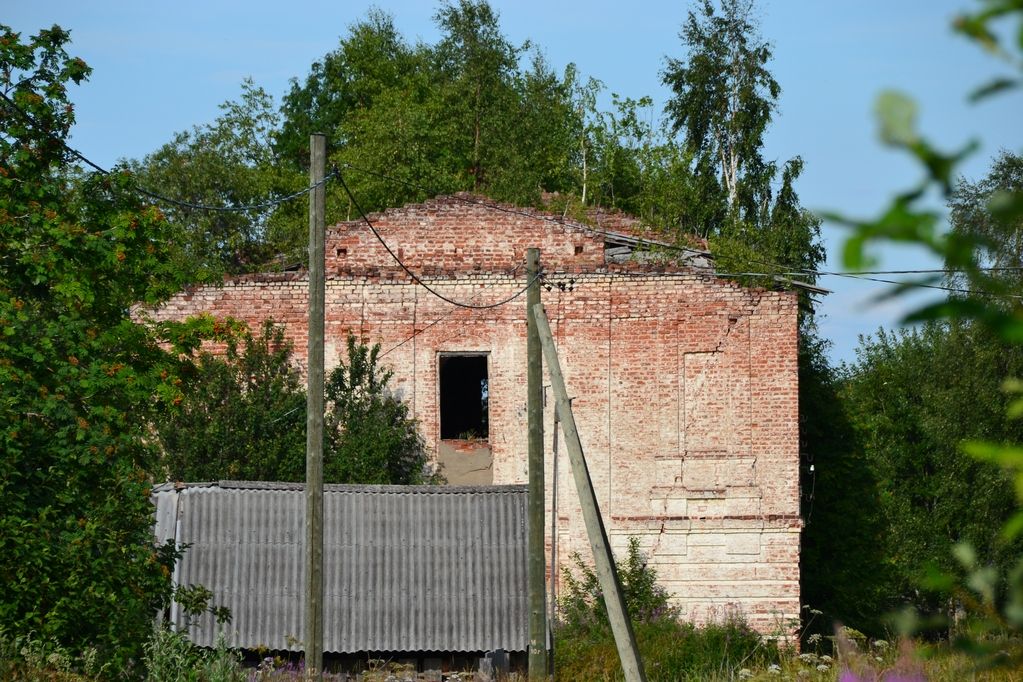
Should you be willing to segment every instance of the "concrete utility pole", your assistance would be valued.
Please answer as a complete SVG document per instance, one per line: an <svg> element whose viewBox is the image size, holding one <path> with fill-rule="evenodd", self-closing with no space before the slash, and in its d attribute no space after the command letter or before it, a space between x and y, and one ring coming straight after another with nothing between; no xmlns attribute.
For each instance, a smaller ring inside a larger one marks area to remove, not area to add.
<svg viewBox="0 0 1023 682"><path fill-rule="evenodd" d="M317 675L322 674L323 645L323 459L324 423L324 318L325 296L325 191L326 142L324 134L312 134L310 138L310 184L314 187L309 194L309 279L308 296L309 312L308 327L306 503L306 564L305 663L308 673Z"/></svg>
<svg viewBox="0 0 1023 682"><path fill-rule="evenodd" d="M544 534L545 485L544 481L542 355L541 345L533 312L534 306L540 306L539 249L531 248L526 250L527 306L527 408L528 430L528 538L529 548L528 571L529 593L529 636L528 675L530 680L545 680L548 674L546 599L546 564Z"/></svg>
<svg viewBox="0 0 1023 682"><path fill-rule="evenodd" d="M532 307L532 317L535 321L550 375L556 400L556 409L563 431L590 544L593 552L597 577L603 594L626 682L646 682L645 672L639 654L631 622L625 604L622 589L584 456L553 337L543 306L538 303Z"/></svg>

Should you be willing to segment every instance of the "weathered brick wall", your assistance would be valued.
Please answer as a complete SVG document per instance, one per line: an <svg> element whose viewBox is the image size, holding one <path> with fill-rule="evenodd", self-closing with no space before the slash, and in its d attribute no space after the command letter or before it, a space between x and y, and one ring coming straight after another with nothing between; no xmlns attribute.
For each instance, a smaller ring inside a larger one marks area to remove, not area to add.
<svg viewBox="0 0 1023 682"><path fill-rule="evenodd" d="M413 271L432 273L426 283L451 299L479 304L505 299L524 287L523 257L526 247L538 245L550 290L543 293L597 495L611 539L618 551L635 535L677 602L698 622L742 612L761 632L785 631L787 620L798 617L799 508L796 301L791 294L747 289L703 275L687 272L650 272L636 266L609 269L602 264L602 237L580 228L449 200L389 212L373 222ZM394 369L394 384L419 419L428 444L439 445L438 354L444 352L488 353L491 445L494 483L526 483L525 297L487 311L457 308L436 298L401 274L363 225L340 225L328 238L328 280L326 290L326 358L335 365L348 330L382 346L382 360ZM154 315L175 319L203 311L237 317L255 325L270 316L283 324L300 355L305 356L307 283L303 274L258 275L177 295ZM553 512L558 565L569 565L572 551L588 557L589 549L564 443L553 460L553 398L548 387L545 420L548 525Z"/></svg>

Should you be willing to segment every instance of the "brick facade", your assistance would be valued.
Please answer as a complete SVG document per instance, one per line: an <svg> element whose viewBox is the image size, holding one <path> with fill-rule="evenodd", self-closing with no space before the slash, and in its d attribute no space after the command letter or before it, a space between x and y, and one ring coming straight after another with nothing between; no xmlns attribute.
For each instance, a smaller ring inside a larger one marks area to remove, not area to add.
<svg viewBox="0 0 1023 682"><path fill-rule="evenodd" d="M635 535L677 603L697 622L740 613L764 633L792 630L788 623L799 616L799 533L797 347L797 316L795 295L742 287L697 270L605 261L606 234L531 211L492 206L475 196L446 197L370 217L393 251L434 289L453 300L483 304L503 300L523 289L525 249L539 247L546 286L542 296L555 336L588 463L609 534L618 552ZM492 483L526 483L525 296L497 308L473 310L451 306L410 281L360 221L331 227L327 238L326 351L328 370L336 363L348 331L382 346L381 360L394 370L393 386L412 408L433 451L440 452L438 368L441 353L485 354L489 384L489 441ZM307 280L304 272L248 276L178 294L152 316L175 319L202 312L239 318L254 326L269 317L283 324L300 357L306 348ZM553 455L553 399L548 386L545 418L548 542L555 540L559 565L570 565L570 553L590 554L563 442L555 465ZM556 485L556 535L552 539L549 519Z"/></svg>

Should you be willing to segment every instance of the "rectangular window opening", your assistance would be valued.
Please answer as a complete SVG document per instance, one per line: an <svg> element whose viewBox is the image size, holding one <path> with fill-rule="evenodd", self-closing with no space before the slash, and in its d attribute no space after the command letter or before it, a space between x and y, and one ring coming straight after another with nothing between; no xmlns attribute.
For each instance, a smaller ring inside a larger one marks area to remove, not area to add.
<svg viewBox="0 0 1023 682"><path fill-rule="evenodd" d="M466 355L444 354L439 357L440 425L440 435L442 440L489 440L489 391L487 355L479 354Z"/></svg>

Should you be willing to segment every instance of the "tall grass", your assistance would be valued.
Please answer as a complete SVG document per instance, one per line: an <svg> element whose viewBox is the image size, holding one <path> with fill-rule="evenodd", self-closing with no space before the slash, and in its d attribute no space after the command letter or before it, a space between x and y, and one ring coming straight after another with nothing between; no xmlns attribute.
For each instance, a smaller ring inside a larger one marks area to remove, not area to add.
<svg viewBox="0 0 1023 682"><path fill-rule="evenodd" d="M735 679L740 670L766 667L781 660L775 643L767 642L739 617L699 627L681 620L678 609L671 606L668 593L657 583L657 574L639 550L638 540L631 538L625 556L616 563L627 607L632 619L636 637L649 680L655 681ZM565 595L559 603L562 619L556 630L555 645L555 672L557 680L623 680L616 646L608 621L604 600L594 571L575 555L576 573L565 572Z"/></svg>
<svg viewBox="0 0 1023 682"><path fill-rule="evenodd" d="M770 664L780 662L781 656L775 644L763 640L762 636L738 618L699 627L679 620L671 615L634 623L635 633L648 678L652 681L699 680L735 680L741 670L766 669ZM564 627L557 631L555 651L556 680L580 680L607 681L624 679L614 639L609 627L576 628Z"/></svg>

